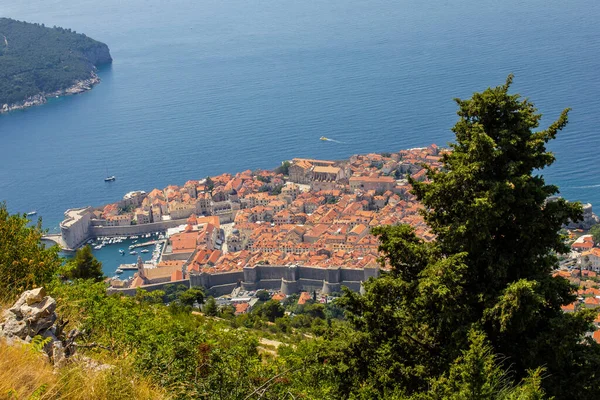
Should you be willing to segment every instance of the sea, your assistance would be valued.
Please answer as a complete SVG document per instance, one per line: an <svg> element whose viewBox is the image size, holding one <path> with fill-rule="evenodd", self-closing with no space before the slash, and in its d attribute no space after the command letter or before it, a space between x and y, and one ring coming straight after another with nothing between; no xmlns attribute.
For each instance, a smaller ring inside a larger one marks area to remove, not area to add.
<svg viewBox="0 0 600 400"><path fill-rule="evenodd" d="M540 127L547 127L567 106L572 108L567 128L549 146L558 159L553 166L540 172L548 182L558 185L564 198L593 203L600 211L600 23L600 2L589 0L554 1L542 0L419 1L415 0L169 0L32 0L0 2L0 16L70 28L108 44L115 62L99 71L102 82L86 94L49 100L48 104L0 116L0 201L5 200L11 213L36 210L48 230L55 233L66 209L118 201L127 191L159 188L226 172L273 168L293 156L340 160L358 153L389 152L436 143L442 147L453 140L452 127L457 120L455 98L467 98L476 91L504 83L508 74L515 74L512 91L528 97L544 116ZM106 175L116 175L116 182L103 182ZM337 141L319 141L322 135Z"/></svg>

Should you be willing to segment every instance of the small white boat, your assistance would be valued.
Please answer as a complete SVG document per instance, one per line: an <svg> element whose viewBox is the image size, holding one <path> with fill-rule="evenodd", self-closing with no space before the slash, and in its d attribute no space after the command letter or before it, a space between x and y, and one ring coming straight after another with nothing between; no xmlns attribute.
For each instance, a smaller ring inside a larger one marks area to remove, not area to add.
<svg viewBox="0 0 600 400"><path fill-rule="evenodd" d="M32 216L37 214L37 211L35 210L29 212L28 211L27 216Z"/></svg>
<svg viewBox="0 0 600 400"><path fill-rule="evenodd" d="M137 253L137 251L133 250L135 251L130 251L129 254L132 255L136 255Z"/></svg>
<svg viewBox="0 0 600 400"><path fill-rule="evenodd" d="M124 271L119 268L114 272L119 275L123 273L123 272Z"/></svg>
<svg viewBox="0 0 600 400"><path fill-rule="evenodd" d="M98 246L94 246L94 249L98 250L102 249L103 246L101 245L96 245Z"/></svg>
<svg viewBox="0 0 600 400"><path fill-rule="evenodd" d="M150 251L146 249L143 250L141 250L141 253L147 253Z"/></svg>
<svg viewBox="0 0 600 400"><path fill-rule="evenodd" d="M115 179L117 178L113 175L114 176L107 177L103 180L106 182L109 182L117 180Z"/></svg>
<svg viewBox="0 0 600 400"><path fill-rule="evenodd" d="M119 249L119 253L123 255L124 255L125 251L123 249Z"/></svg>

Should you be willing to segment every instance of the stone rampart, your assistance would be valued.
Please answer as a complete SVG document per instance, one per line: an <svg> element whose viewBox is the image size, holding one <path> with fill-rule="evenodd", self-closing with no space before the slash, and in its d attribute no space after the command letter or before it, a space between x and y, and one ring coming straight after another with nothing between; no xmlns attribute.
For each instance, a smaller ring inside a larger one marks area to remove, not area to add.
<svg viewBox="0 0 600 400"><path fill-rule="evenodd" d="M91 226L90 232L92 237L110 236L126 236L144 234L155 232L167 231L167 229L186 224L188 220L184 219L180 219L178 220L173 220L157 222L145 224L122 226Z"/></svg>
<svg viewBox="0 0 600 400"><path fill-rule="evenodd" d="M379 268L355 269L349 269L337 267L324 268L292 265L288 266L255 265L243 268L243 279L241 283L244 290L254 290L263 289L280 290L285 294L290 294L302 291L319 291L325 293L339 292L343 285L354 291L360 291L361 283L372 277L379 277Z"/></svg>

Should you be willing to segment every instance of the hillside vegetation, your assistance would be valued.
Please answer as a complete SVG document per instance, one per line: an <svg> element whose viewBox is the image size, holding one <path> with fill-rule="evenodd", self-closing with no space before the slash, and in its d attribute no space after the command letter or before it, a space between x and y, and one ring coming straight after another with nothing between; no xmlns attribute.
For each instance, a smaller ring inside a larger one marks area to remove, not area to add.
<svg viewBox="0 0 600 400"><path fill-rule="evenodd" d="M186 294L185 290L139 292L133 297L108 296L104 282L72 278L64 273L89 262L64 267L53 250L45 250L33 243L41 228L25 224L26 216L10 215L0 205L0 236L11 240L0 240L0 294L15 299L15 285L23 289L43 284L58 303L56 312L68 321L66 329L79 329L82 352L107 364L129 366L132 379L144 382L143 376L174 399L258 399L535 400L596 400L600 391L600 346L589 337L598 310L589 309L564 314L560 307L576 300L575 290L563 277L551 275L558 264L557 255L568 250L559 231L564 223L582 218L582 206L561 199L548 201L559 189L546 183L538 171L554 163L554 155L545 148L567 124L568 109L546 129L536 132L541 116L529 101L508 93L512 80L510 76L505 84L473 95L472 99L458 100L458 121L453 129L457 139L443 159L442 171L429 170L427 183L412 182L414 192L424 207L423 216L438 239L426 243L407 225L378 227L373 230L380 240L380 253L388 271L365 283L363 295L347 291L332 305L309 304L294 307L292 315L284 315L284 304L268 299L248 315L234 316L232 308L218 308L212 298L207 300L203 315L189 305L204 301L199 293ZM84 385L91 391L92 379Z"/></svg>
<svg viewBox="0 0 600 400"><path fill-rule="evenodd" d="M68 88L78 81L89 79L97 65L112 62L107 45L70 30L56 27L49 28L42 25L23 22L5 18L0 18L0 107L4 104L13 104L40 93L49 93Z"/></svg>

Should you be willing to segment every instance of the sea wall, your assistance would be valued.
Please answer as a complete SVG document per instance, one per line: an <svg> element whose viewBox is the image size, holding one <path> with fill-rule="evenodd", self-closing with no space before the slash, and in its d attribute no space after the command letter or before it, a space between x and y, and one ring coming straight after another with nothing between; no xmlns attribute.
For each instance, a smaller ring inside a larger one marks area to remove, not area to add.
<svg viewBox="0 0 600 400"><path fill-rule="evenodd" d="M187 220L185 219L181 219L179 220L172 220L138 225L118 226L113 226L109 227L105 226L91 226L90 231L92 237L109 236L124 236L144 234L160 231L164 231L170 228L186 224Z"/></svg>

